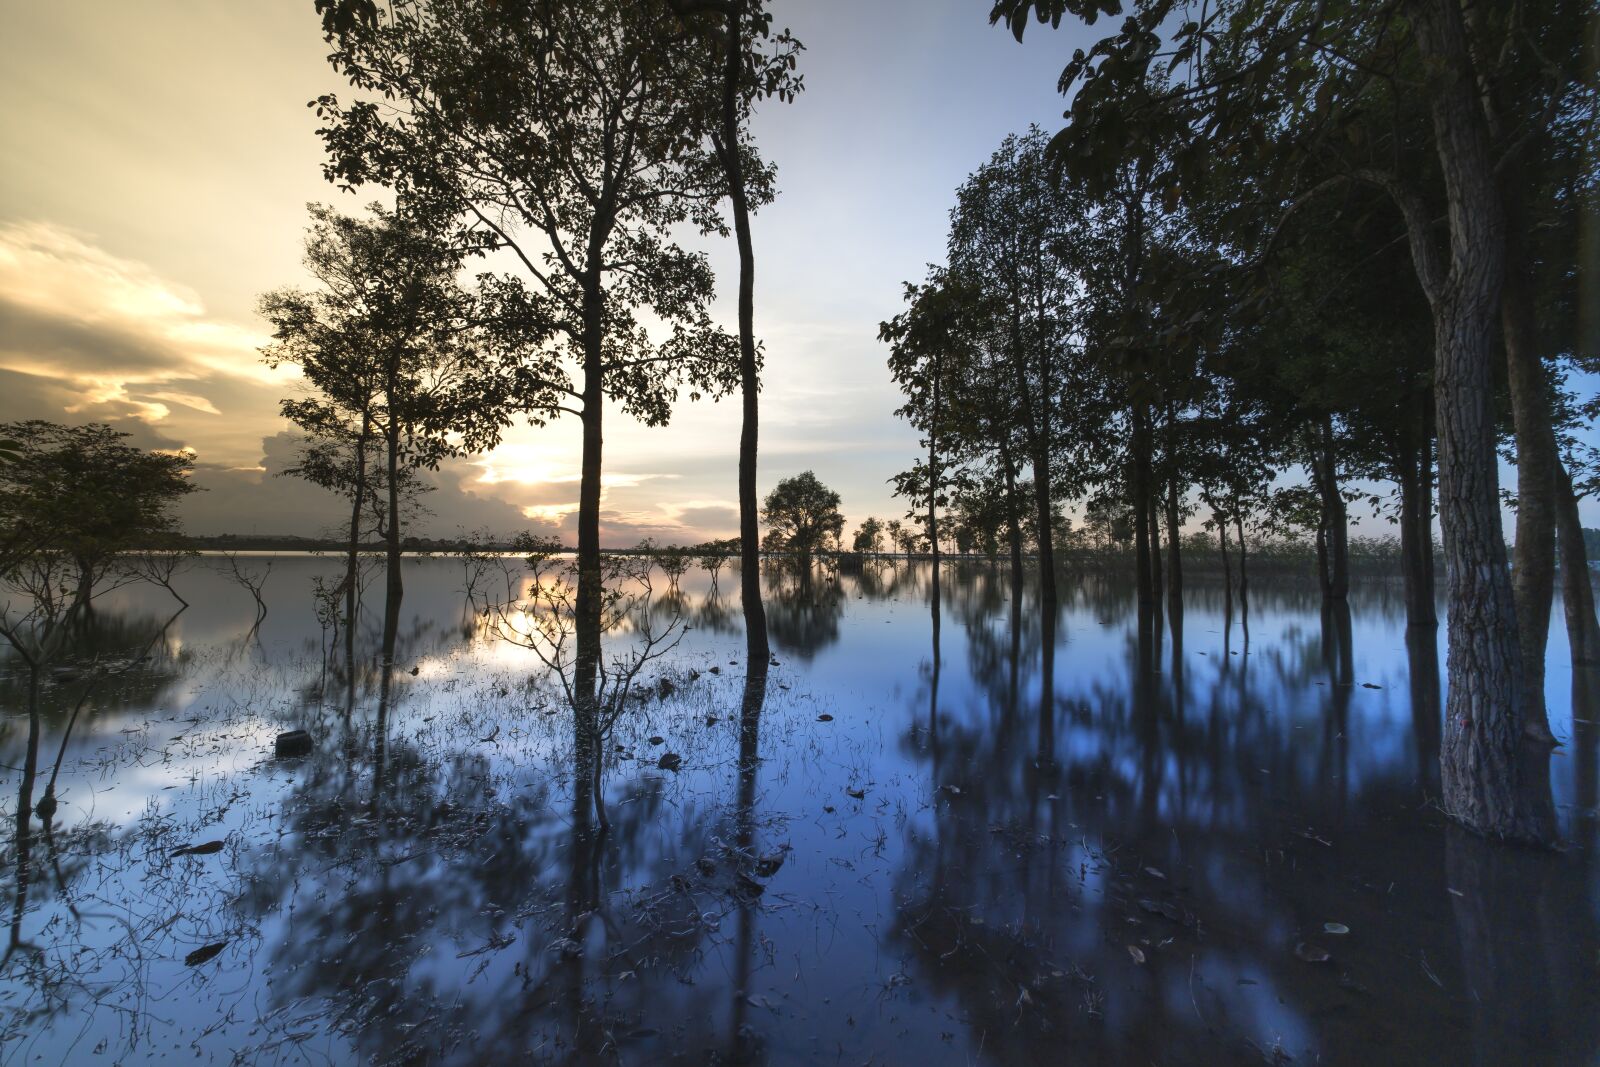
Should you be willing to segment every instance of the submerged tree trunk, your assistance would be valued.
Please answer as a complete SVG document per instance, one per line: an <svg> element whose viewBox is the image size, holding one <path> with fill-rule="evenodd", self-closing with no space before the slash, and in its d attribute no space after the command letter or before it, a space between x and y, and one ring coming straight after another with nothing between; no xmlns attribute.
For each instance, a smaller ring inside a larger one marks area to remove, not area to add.
<svg viewBox="0 0 1600 1067"><path fill-rule="evenodd" d="M1346 506L1338 481L1336 443L1331 416L1325 414L1320 421L1313 453L1314 478L1320 502L1319 545L1322 568L1323 596L1328 599L1345 600L1348 593L1348 518Z"/></svg>
<svg viewBox="0 0 1600 1067"><path fill-rule="evenodd" d="M1576 666L1592 666L1600 664L1600 622L1597 618L1595 601L1586 545L1578 513L1578 504L1569 473L1564 467L1558 467L1557 519L1560 541L1563 605L1572 663Z"/></svg>
<svg viewBox="0 0 1600 1067"><path fill-rule="evenodd" d="M1037 448L1033 463L1037 530L1036 545L1042 608L1045 612L1053 612L1057 604L1056 580L1053 549L1052 508L1050 483L1051 473L1047 445Z"/></svg>
<svg viewBox="0 0 1600 1067"><path fill-rule="evenodd" d="M28 695L29 729L17 801L12 861L14 865L15 897L8 946L0 965L9 964L12 953L24 947L21 936L22 922L27 909L27 901L32 869L30 821L33 813L33 791L36 780L41 727L39 701L41 663L29 662L28 667Z"/></svg>
<svg viewBox="0 0 1600 1067"><path fill-rule="evenodd" d="M1247 545L1242 520L1242 512L1237 510L1234 514L1234 519L1237 535L1237 541L1239 557L1239 579L1238 586L1241 611L1247 615L1248 609Z"/></svg>
<svg viewBox="0 0 1600 1067"><path fill-rule="evenodd" d="M1521 792L1519 759L1526 699L1515 606L1501 526L1493 426L1489 404L1495 353L1493 339L1504 266L1503 218L1458 0L1414 0L1415 36L1425 68L1431 70L1430 103L1435 142L1447 192L1450 239L1447 269L1439 261L1424 211L1408 210L1409 232L1434 317L1440 513L1443 530L1448 592L1448 689L1441 759L1443 804L1452 816L1476 832L1513 839L1543 840L1543 828Z"/></svg>
<svg viewBox="0 0 1600 1067"><path fill-rule="evenodd" d="M1232 609L1232 598L1233 586L1227 534L1228 527L1227 518L1214 510L1213 517L1218 530L1219 548L1223 570L1224 582L1225 617L1231 617Z"/></svg>
<svg viewBox="0 0 1600 1067"><path fill-rule="evenodd" d="M604 404L602 298L596 276L585 295L584 378L581 403L583 439L582 444L577 558L578 582L575 604L576 656L574 666L576 780L589 783L587 790L593 800L593 784L597 776L598 688L602 638L601 633L602 600L604 596L599 538L603 441L602 417Z"/></svg>

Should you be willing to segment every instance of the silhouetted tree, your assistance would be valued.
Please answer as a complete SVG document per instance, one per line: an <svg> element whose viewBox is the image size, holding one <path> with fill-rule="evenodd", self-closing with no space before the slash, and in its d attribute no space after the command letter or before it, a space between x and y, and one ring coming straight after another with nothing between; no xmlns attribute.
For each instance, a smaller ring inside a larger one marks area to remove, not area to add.
<svg viewBox="0 0 1600 1067"><path fill-rule="evenodd" d="M839 508L841 498L837 492L828 489L810 470L780 481L764 500L762 520L769 528L773 550L792 552L807 563L812 554L842 534L844 520Z"/></svg>

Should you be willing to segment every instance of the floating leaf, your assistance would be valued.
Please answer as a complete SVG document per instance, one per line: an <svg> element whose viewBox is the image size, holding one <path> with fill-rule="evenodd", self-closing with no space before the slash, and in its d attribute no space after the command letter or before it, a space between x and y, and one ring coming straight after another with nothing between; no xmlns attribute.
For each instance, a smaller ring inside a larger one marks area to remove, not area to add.
<svg viewBox="0 0 1600 1067"><path fill-rule="evenodd" d="M222 941L204 946L189 953L185 958L185 966L197 966L211 960L223 951L230 942Z"/></svg>
<svg viewBox="0 0 1600 1067"><path fill-rule="evenodd" d="M830 714L824 713L819 715L817 721L824 722L832 722L834 717Z"/></svg>
<svg viewBox="0 0 1600 1067"><path fill-rule="evenodd" d="M1134 963L1142 965L1146 963L1146 956L1143 950L1139 946L1131 944L1127 946L1127 951Z"/></svg>
<svg viewBox="0 0 1600 1067"><path fill-rule="evenodd" d="M658 768L676 772L681 768L682 762L681 756L675 753L667 752L662 755L658 761Z"/></svg>
<svg viewBox="0 0 1600 1067"><path fill-rule="evenodd" d="M1329 922L1324 924L1323 928L1325 933L1336 936L1343 936L1349 934L1349 929L1345 924L1334 922Z"/></svg>
<svg viewBox="0 0 1600 1067"><path fill-rule="evenodd" d="M1332 959L1331 954L1325 949L1315 944L1307 942L1299 942L1294 949L1295 956L1305 962L1316 964L1327 963Z"/></svg>
<svg viewBox="0 0 1600 1067"><path fill-rule="evenodd" d="M221 839L182 847L173 850L170 855L174 857L188 855L200 856L216 854L224 848L224 843Z"/></svg>

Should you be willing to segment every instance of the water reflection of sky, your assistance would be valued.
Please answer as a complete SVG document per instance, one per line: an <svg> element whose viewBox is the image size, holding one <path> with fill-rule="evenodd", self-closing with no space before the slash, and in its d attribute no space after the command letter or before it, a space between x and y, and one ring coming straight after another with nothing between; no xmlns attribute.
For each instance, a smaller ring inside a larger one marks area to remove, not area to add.
<svg viewBox="0 0 1600 1067"><path fill-rule="evenodd" d="M1573 673L1553 626L1548 695L1553 729L1570 743L1548 762L1549 786L1569 849L1557 856L1502 849L1449 830L1435 808L1443 634L1408 637L1397 586L1361 583L1347 616L1323 612L1312 587L1262 579L1253 584L1248 624L1203 577L1193 578L1181 627L1140 644L1129 589L1097 578L1071 583L1052 635L1029 590L1014 604L1006 569L959 563L943 580L937 661L926 564L765 576L776 661L759 716L740 714L744 671L736 570L655 581L654 611L688 623L667 671L681 686L671 699L646 701L617 728L606 778L612 833L595 840L572 787L570 717L534 679L539 663L464 601L462 566L450 560L409 560L397 673L362 672L350 712L310 606L311 576L335 571L335 561L285 556L273 560L266 618L207 561L183 578L189 608L160 635L152 660L99 691L64 760L62 809L49 848L36 847L19 932L43 951L13 953L0 985L5 1060L75 1061L97 1047L133 1063L177 1047L207 1060L472 1063L500 1057L565 1062L1058 1062L1065 1049L1086 1062L1373 1061L1591 1062L1597 1048L1596 681ZM109 596L96 640L103 653L140 646L161 631L168 605L145 589ZM292 725L314 732L316 756L291 765L268 760L273 734ZM12 814L26 718L9 715L0 736ZM53 686L44 743L48 762L75 691ZM169 858L172 846L218 838L217 856ZM214 961L188 968L187 953L223 941ZM681 773L656 767L666 750L683 756ZM16 677L0 682L16 708Z"/></svg>

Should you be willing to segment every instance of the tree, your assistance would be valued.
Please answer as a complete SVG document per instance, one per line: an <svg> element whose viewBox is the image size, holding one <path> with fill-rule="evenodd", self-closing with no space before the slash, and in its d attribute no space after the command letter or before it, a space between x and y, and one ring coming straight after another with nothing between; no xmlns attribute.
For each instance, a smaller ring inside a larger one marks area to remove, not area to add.
<svg viewBox="0 0 1600 1067"><path fill-rule="evenodd" d="M1041 593L1047 612L1057 604L1050 528L1055 484L1052 467L1062 418L1060 381L1074 378L1073 327L1069 315L1078 287L1077 252L1072 226L1081 218L1082 202L1070 185L1060 182L1045 158L1046 139L1035 126L1022 136L1008 136L991 158L960 187L952 214L949 248L952 269L988 287L1011 376L1022 441L1032 467Z"/></svg>
<svg viewBox="0 0 1600 1067"><path fill-rule="evenodd" d="M59 553L71 561L77 572L73 582L78 605L86 607L97 586L124 554L134 549L158 547L170 541L177 529L173 508L180 499L197 488L190 479L195 458L191 452L148 451L126 444L130 435L103 424L63 426L38 419L0 425L0 437L12 442L15 459L0 465L0 546L4 546L6 571L42 552Z"/></svg>
<svg viewBox="0 0 1600 1067"><path fill-rule="evenodd" d="M346 104L330 93L318 99L329 179L351 185L377 182L433 202L466 221L459 236L484 251L504 251L521 270L484 281L496 338L524 358L512 379L522 407L538 422L574 414L583 426L579 497L575 693L592 693L598 681L603 596L599 537L604 413L608 402L650 425L666 424L679 391L720 393L738 382L738 346L709 320L713 278L704 256L673 243L672 232L685 223L710 232L722 227L714 205L727 192L722 175L704 146L718 110L703 89L706 57L665 4L607 0L582 4L551 0L485 5L468 0L317 0L334 68L368 98ZM747 175L753 199L765 195L766 171Z"/></svg>
<svg viewBox="0 0 1600 1067"><path fill-rule="evenodd" d="M883 524L877 518L869 516L860 524L852 540L852 550L861 554L877 555L881 548L883 532Z"/></svg>
<svg viewBox="0 0 1600 1067"><path fill-rule="evenodd" d="M839 509L841 499L838 493L828 489L810 470L780 481L765 499L762 515L763 522L769 527L773 545L777 550L792 552L805 562L830 539L836 539L842 534L844 519Z"/></svg>
<svg viewBox="0 0 1600 1067"><path fill-rule="evenodd" d="M0 573L0 636L27 669L29 731L17 817L20 840L27 830L41 732L40 681L60 653L72 627L84 615L106 579L136 550L158 548L176 538L175 503L195 488L189 477L193 468L193 454L148 451L126 444L129 435L102 424L69 427L38 420L0 425L0 439L8 443L8 458L0 464L0 543L6 553ZM136 564L121 570L123 581L138 580L144 569Z"/></svg>
<svg viewBox="0 0 1600 1067"><path fill-rule="evenodd" d="M767 663L770 653L760 580L760 547L758 542L757 465L759 430L759 361L754 329L755 258L750 222L750 211L773 196L770 174L760 175L760 164L749 147L746 133L754 101L774 97L789 103L802 88L801 79L793 73L801 46L786 30L774 37L765 0L668 0L676 12L698 25L710 46L713 67L721 71L718 120L709 137L725 179L740 259L738 295L739 374L742 414L738 477L740 510L741 602L745 619L748 662Z"/></svg>
<svg viewBox="0 0 1600 1067"><path fill-rule="evenodd" d="M1052 147L1080 180L1099 182L1131 145L1162 145L1171 162L1155 180L1175 197L1218 158L1234 158L1248 168L1268 247L1281 215L1338 186L1357 182L1383 191L1403 217L1416 276L1426 296L1433 322L1440 507L1449 594L1449 693L1442 753L1444 807L1464 825L1494 836L1540 840L1546 831L1519 788L1518 746L1529 713L1514 601L1500 528L1490 396L1507 253L1505 207L1496 175L1525 148L1527 109L1497 130L1492 86L1507 64L1543 54L1535 38L1502 20L1524 18L1519 4L1468 19L1458 0L1404 0L1332 10L1311 0L1226 1L1179 20L1174 0L1141 0L1120 32L1077 54L1060 79L1063 92L1076 89L1068 123ZM1033 14L1056 24L1068 12L1090 21L1114 7L1108 0L998 0L990 15L1021 36ZM1584 75L1582 33L1568 26L1544 87L1544 103L1556 105ZM1423 123L1400 127L1415 112L1402 107L1374 110L1368 102L1392 92L1393 102L1424 104ZM1445 209L1441 216L1416 176L1437 179ZM1187 74L1172 86L1157 86L1156 65Z"/></svg>
<svg viewBox="0 0 1600 1067"><path fill-rule="evenodd" d="M349 218L314 204L305 262L320 287L314 292L286 289L263 296L259 310L274 327L274 342L262 351L268 365L295 364L315 393L283 401L282 414L308 432L312 440L293 472L350 499L344 596L347 659L353 664L359 548L369 512L387 546L383 655L392 658L402 598L403 501L419 470L436 468L444 459L490 448L509 421L507 377L497 373L478 324L479 309L457 281L464 255L447 237L448 220L435 205L412 199L393 211L373 203L368 220Z"/></svg>

